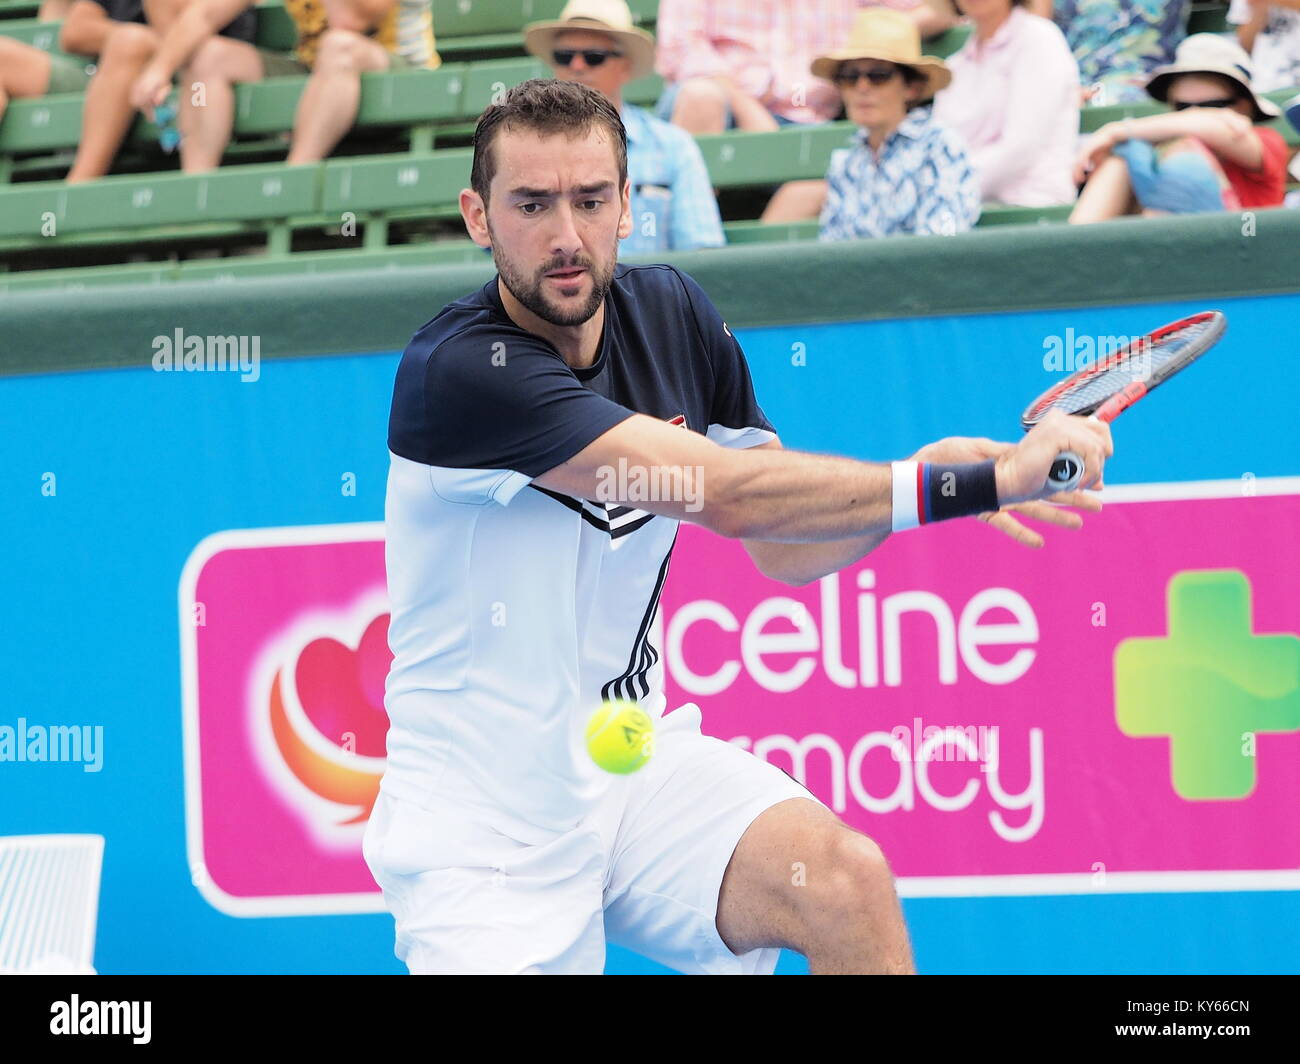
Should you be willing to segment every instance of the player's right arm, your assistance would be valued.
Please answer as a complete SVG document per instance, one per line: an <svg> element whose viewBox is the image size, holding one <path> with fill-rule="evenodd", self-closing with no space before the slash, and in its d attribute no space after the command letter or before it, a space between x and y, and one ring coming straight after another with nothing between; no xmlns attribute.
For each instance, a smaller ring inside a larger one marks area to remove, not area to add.
<svg viewBox="0 0 1300 1064"><path fill-rule="evenodd" d="M575 497L606 501L626 501L646 511L700 524L726 537L790 543L820 542L891 531L893 515L893 479L890 465L781 449L737 449L722 447L701 436L638 414L619 422L566 461L533 479L539 486ZM1108 425L1052 413L996 462L995 475L1000 506L1049 496L1045 483L1052 464L1062 451L1073 451L1083 457L1087 473L1082 489L1099 483L1105 460L1112 452ZM636 472L656 483L688 483L683 472L675 481L670 472L691 470L696 488L691 498L654 501L608 498L609 487L621 467L629 484Z"/></svg>

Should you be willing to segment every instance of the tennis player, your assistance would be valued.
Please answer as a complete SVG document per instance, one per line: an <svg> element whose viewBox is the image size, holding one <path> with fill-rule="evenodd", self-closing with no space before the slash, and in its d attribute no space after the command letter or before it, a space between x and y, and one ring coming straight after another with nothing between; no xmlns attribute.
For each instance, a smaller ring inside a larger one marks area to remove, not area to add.
<svg viewBox="0 0 1300 1064"><path fill-rule="evenodd" d="M475 133L471 185L459 198L473 240L491 249L499 276L443 310L416 333L399 364L391 412L386 526L393 662L387 685L388 764L364 840L364 855L396 920L396 953L413 973L600 973L609 941L687 973L772 973L782 946L804 954L813 972L913 972L911 946L885 855L782 770L700 730L700 709L690 704L666 713L662 663L649 638L680 520L741 541L767 576L800 585L849 565L903 527L978 514L1029 544L1042 539L1000 507L1023 502L1028 515L1076 527L1079 515L1037 501L1057 453L1076 451L1088 469L1082 488L1097 487L1111 446L1107 425L1051 415L1015 445L950 438L892 466L784 450L756 401L742 349L700 286L674 267L616 265L616 247L631 225L623 126L603 96L576 83L532 79L483 112ZM583 744L587 717L609 697L636 700L658 723L655 756L637 773L615 777L594 765ZM689 473L695 486L678 498L647 502L610 497L618 469ZM1057 500L1097 509L1081 491Z"/></svg>

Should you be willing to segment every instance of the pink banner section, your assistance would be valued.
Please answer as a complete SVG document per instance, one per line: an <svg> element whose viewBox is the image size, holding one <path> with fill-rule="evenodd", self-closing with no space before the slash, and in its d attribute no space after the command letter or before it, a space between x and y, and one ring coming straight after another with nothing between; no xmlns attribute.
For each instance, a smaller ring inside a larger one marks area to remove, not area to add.
<svg viewBox="0 0 1300 1064"><path fill-rule="evenodd" d="M758 575L741 545L683 525L662 605L670 707L691 700L702 706L705 730L749 749L794 775L854 827L876 838L913 893L1053 892L1108 885L1151 890L1300 885L1300 822L1292 815L1300 788L1300 656L1295 653L1300 623L1300 495L1263 495L1249 481L1225 497L1112 502L1080 531L1050 530L1045 549L1030 551L975 520L954 522L897 534L857 565L797 589ZM1179 601L1213 636L1179 657L1186 640L1169 640L1170 584L1184 572L1212 585L1247 589L1243 612L1228 616L1214 597ZM1186 775L1218 787L1218 768L1252 778L1249 794L1187 798L1174 789L1174 741ZM1269 691L1251 692L1251 653L1265 643L1279 655ZM1124 696L1139 721L1121 728L1116 695ZM1196 486L1166 485L1149 494Z"/></svg>
<svg viewBox="0 0 1300 1064"><path fill-rule="evenodd" d="M961 521L905 532L841 573L797 589L762 578L740 544L683 524L657 624L671 707L696 701L707 732L743 746L800 779L847 822L881 843L906 894L1052 893L1061 891L1300 888L1300 824L1293 815L1300 777L1300 482L1253 484L1161 485L1112 490L1106 510L1079 532L1049 529L1044 550L1028 551L978 521ZM234 915L378 911L382 901L361 856L361 837L384 765L383 686L389 663L381 524L227 531L205 538L186 564L180 590L188 848L194 884L215 907Z"/></svg>
<svg viewBox="0 0 1300 1064"><path fill-rule="evenodd" d="M386 643L388 613L381 524L255 530L219 533L204 539L187 562L181 588L188 848L194 884L214 906L233 915L380 911L382 898L361 854L361 836L383 772L387 718L383 708L383 687L391 656Z"/></svg>

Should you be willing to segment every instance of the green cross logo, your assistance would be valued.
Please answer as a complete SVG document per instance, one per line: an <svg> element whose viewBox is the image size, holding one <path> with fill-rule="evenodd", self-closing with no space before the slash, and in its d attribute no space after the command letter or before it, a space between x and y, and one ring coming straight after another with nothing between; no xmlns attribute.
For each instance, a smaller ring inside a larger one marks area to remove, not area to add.
<svg viewBox="0 0 1300 1064"><path fill-rule="evenodd" d="M1174 791L1185 800L1246 798L1256 786L1255 733L1300 732L1300 636L1289 634L1257 635L1252 633L1251 586L1244 573L1234 569L1178 572L1167 587L1168 638L1126 638L1115 650L1115 718L1122 733L1134 737L1169 736L1172 775Z"/></svg>

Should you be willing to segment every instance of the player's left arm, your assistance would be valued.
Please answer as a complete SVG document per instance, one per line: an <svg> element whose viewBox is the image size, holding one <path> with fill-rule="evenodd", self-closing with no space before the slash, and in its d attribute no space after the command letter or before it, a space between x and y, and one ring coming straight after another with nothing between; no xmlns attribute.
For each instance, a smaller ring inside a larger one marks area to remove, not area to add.
<svg viewBox="0 0 1300 1064"><path fill-rule="evenodd" d="M794 586L802 586L851 565L878 547L888 537L888 533L876 533L844 540L815 543L777 543L745 539L742 543L758 569L766 576ZM1057 507L1064 505L1091 512L1100 512L1101 502L1090 492L1074 491L1054 496L1052 502L1038 501L1014 505L995 512L979 515L981 519L1019 543L1032 548L1040 548L1044 542L1042 535L1020 522L1012 511L1060 527L1078 529L1083 523L1078 513ZM958 463L994 458L1006 451L1014 449L1014 445L981 438L951 437L927 445L910 457L912 461ZM757 447L773 449L782 447L778 438Z"/></svg>

